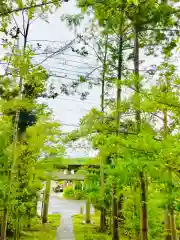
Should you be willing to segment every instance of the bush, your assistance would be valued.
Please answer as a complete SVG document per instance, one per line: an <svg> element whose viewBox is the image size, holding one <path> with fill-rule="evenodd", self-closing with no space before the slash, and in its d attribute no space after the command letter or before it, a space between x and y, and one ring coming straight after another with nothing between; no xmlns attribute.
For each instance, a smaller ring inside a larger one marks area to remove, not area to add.
<svg viewBox="0 0 180 240"><path fill-rule="evenodd" d="M72 186L69 186L65 188L63 194L64 197L67 198L78 200L80 200L84 199L84 192L81 190L80 189L76 190L73 189Z"/></svg>
<svg viewBox="0 0 180 240"><path fill-rule="evenodd" d="M74 191L72 187L73 186L69 186L65 188L63 194L64 197L67 198L74 198Z"/></svg>
<svg viewBox="0 0 180 240"><path fill-rule="evenodd" d="M83 200L85 198L84 194L82 190L75 190L74 193L74 198L77 200Z"/></svg>

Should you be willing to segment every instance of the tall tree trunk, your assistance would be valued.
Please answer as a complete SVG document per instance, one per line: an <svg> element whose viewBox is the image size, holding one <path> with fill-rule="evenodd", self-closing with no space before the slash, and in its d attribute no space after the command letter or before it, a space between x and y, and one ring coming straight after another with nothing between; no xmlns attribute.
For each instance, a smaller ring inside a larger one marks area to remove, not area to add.
<svg viewBox="0 0 180 240"><path fill-rule="evenodd" d="M171 220L172 234L172 240L178 240L177 231L176 222L176 218L175 211L176 210L172 209L171 214Z"/></svg>
<svg viewBox="0 0 180 240"><path fill-rule="evenodd" d="M49 199L50 193L51 183L51 179L49 176L46 182L46 186L44 195L43 206L42 222L42 223L46 223L48 220L48 215Z"/></svg>
<svg viewBox="0 0 180 240"><path fill-rule="evenodd" d="M88 225L91 221L90 220L90 210L91 206L89 198L86 200L86 222Z"/></svg>
<svg viewBox="0 0 180 240"><path fill-rule="evenodd" d="M176 222L174 206L174 203L171 199L168 203L167 210L166 208L165 215L165 229L166 233L165 240L177 240L177 235ZM168 134L168 124L167 113L167 109L165 109L163 115L164 115L163 119L164 127L164 138L166 138ZM168 169L169 180L168 178L167 190L169 195L172 195L172 171L170 167ZM168 92L168 81L167 83L166 89Z"/></svg>
<svg viewBox="0 0 180 240"><path fill-rule="evenodd" d="M118 240L119 238L118 220L118 204L116 194L116 187L114 184L113 188L112 199L112 240Z"/></svg>
<svg viewBox="0 0 180 240"><path fill-rule="evenodd" d="M31 226L31 209L29 207L27 211L28 217L28 223L27 227L30 228Z"/></svg>
<svg viewBox="0 0 180 240"><path fill-rule="evenodd" d="M109 224L108 225L109 229L108 229L111 234L112 232L112 210L110 208L109 219Z"/></svg>
<svg viewBox="0 0 180 240"><path fill-rule="evenodd" d="M101 198L103 201L102 207L100 209L100 231L103 232L105 231L106 225L106 212L104 204L104 170L104 156L101 156L100 173L100 179L101 183L100 186L100 190ZM105 52L103 62L103 69L102 80L101 103L101 112L104 113L104 106L105 88L105 81L106 69L107 53L108 35L106 37L105 48Z"/></svg>
<svg viewBox="0 0 180 240"><path fill-rule="evenodd" d="M176 221L175 212L174 201L173 199L169 201L168 212L168 226L170 230L169 235L170 233L171 240L177 240L177 234ZM172 179L172 169L170 168L168 169L169 175L169 184L168 189L169 195L173 196L171 195L173 194L172 191L173 186Z"/></svg>
<svg viewBox="0 0 180 240"><path fill-rule="evenodd" d="M13 134L12 153L12 164L11 168L9 172L9 188L7 191L6 195L7 199L6 200L6 204L3 215L2 229L1 234L1 238L2 240L6 240L7 223L8 219L8 213L9 197L10 195L13 182L13 179L16 178L16 167L17 165L16 148L18 140L18 124L19 120L20 112L19 110L16 110L15 121L13 128ZM30 21L30 19L28 19L26 27L24 30L25 30L24 38L23 55L25 55L26 48L27 44L27 39L29 31ZM23 81L22 77L20 77L19 86L19 96L22 100ZM19 37L17 33L17 49L19 49Z"/></svg>
<svg viewBox="0 0 180 240"><path fill-rule="evenodd" d="M165 231L166 233L165 240L171 240L171 222L170 217L169 206L167 206L167 209L165 211ZM165 109L163 113L163 122L164 126L163 124L164 132L164 138L166 138L168 133L167 120L167 110Z"/></svg>
<svg viewBox="0 0 180 240"><path fill-rule="evenodd" d="M141 226L141 239L144 240L148 239L148 231L147 227L148 225L147 220L148 218L147 213L147 209L146 204L147 206L146 191L146 182L145 177L143 172L138 173L140 174L141 191L141 215L142 213L141 218L142 219Z"/></svg>
<svg viewBox="0 0 180 240"><path fill-rule="evenodd" d="M20 227L19 216L19 212L17 209L16 218L16 223L14 235L14 240L19 240L20 236Z"/></svg>
<svg viewBox="0 0 180 240"><path fill-rule="evenodd" d="M143 170L142 168L142 172L139 173L140 177L141 191L141 240L148 240L148 220L147 201L147 195L146 197L147 192L147 188L145 179L144 175L145 175ZM135 36L134 41L134 64L135 84L135 89L138 96L140 99L139 93L140 95L140 85L139 66L139 37L138 26L135 26L134 31ZM141 129L141 120L140 103L138 98L138 100L136 114L136 122L137 132L139 133Z"/></svg>
<svg viewBox="0 0 180 240"><path fill-rule="evenodd" d="M120 194L120 196L118 202L118 220L120 227L123 227L123 218L124 218L122 210L123 206L123 194Z"/></svg>
<svg viewBox="0 0 180 240"><path fill-rule="evenodd" d="M122 72L123 58L123 21L124 3L122 3L121 10L120 26L119 33L120 38L119 39L118 59L118 69L117 76L118 80L117 84L116 103L116 108L117 114L116 119L117 129L116 134L118 137L120 130L120 122L121 108L120 110L121 104L121 90L122 92L121 85ZM114 182L112 185L113 190L112 188L112 240L119 240L118 218L118 204L116 192L116 185ZM119 210L122 211L122 209Z"/></svg>
<svg viewBox="0 0 180 240"><path fill-rule="evenodd" d="M2 240L6 240L6 236L7 226L8 210L7 206L5 206L3 210L3 215L1 227L1 238Z"/></svg>
<svg viewBox="0 0 180 240"><path fill-rule="evenodd" d="M165 240L171 240L171 233L169 232L171 232L170 228L171 230L171 226L170 215L168 209L168 207L165 211L165 232L166 236L165 234Z"/></svg>

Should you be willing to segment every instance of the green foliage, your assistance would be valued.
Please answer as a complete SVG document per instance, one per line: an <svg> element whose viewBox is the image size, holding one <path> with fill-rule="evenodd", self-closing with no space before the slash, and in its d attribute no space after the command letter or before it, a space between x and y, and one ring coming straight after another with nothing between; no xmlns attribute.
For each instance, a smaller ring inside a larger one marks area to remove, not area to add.
<svg viewBox="0 0 180 240"><path fill-rule="evenodd" d="M56 238L56 232L57 228L59 225L60 219L60 215L56 214L54 214L48 216L49 222L45 224L42 225L39 218L33 218L31 225L32 223L32 225L30 229L27 229L27 228L22 231L22 235L21 235L20 239L25 240L42 240L47 238L53 240L57 239Z"/></svg>
<svg viewBox="0 0 180 240"><path fill-rule="evenodd" d="M3 56L1 60L9 65L6 73L0 77L0 108L2 115L0 119L0 206L8 220L8 227L18 239L17 231L23 229L36 214L36 206L38 198L38 192L42 187L42 180L58 166L64 165L64 143L74 142L79 139L86 139L98 153L98 157L90 161L93 168L88 168L89 161L74 159L75 166L83 162L86 167L80 170L85 176L84 187L73 189L69 187L64 190L64 197L78 199L88 199L99 209L105 208L109 214L112 209L112 193L120 206L120 211L116 217L120 221L122 229L129 237L137 237L140 233L141 225L148 221L148 239L161 239L164 234L164 213L166 209L172 219L176 214L179 218L179 194L180 144L179 131L180 127L179 74L177 67L171 63L173 55L179 44L179 6L175 5L176 1L136 0L107 0L103 1L91 0L78 0L77 4L83 13L71 16L67 15L62 17L70 27L76 27L80 25L86 14L91 14L90 36L78 36L79 44L86 44L79 50L72 47L72 51L85 57L89 54L86 48L91 40L100 64L103 69L96 81L102 80L102 102L110 102L107 109L93 109L80 120L80 128L70 134L62 140L62 134L59 123L53 121L49 109L45 106L37 103L37 98L47 96L48 74L44 67L32 62L35 53L27 43L27 33L24 27L24 48L13 47L19 31L16 27L10 30L12 23L12 13L14 8L17 15L24 8L23 14L27 14L28 22L26 27L38 16L44 16L60 6L55 0L51 5L46 0L36 9L36 1L28 0L24 1L18 0L12 4L9 0L1 3L1 32L4 36L3 47L8 50L12 48L12 54ZM84 226L84 232L77 239L108 239L109 236L101 234L92 225ZM148 57L161 57L154 69L147 70L143 68L141 53ZM82 83L93 84L86 77L80 76L79 83L72 83L75 89ZM109 88L117 89L117 99L111 98ZM107 37L106 46L106 59L104 52L104 41ZM74 231L82 225L79 221ZM6 223L6 218L2 216L2 223ZM69 94L66 85L64 92ZM133 60L134 68L130 67ZM179 229L179 219L176 225ZM87 92L81 96L86 97ZM17 36L13 35L14 30Z"/></svg>
<svg viewBox="0 0 180 240"><path fill-rule="evenodd" d="M63 195L66 199L82 200L83 200L85 196L84 195L84 191L81 189L73 189L73 188L72 186L68 186L64 188Z"/></svg>
<svg viewBox="0 0 180 240"><path fill-rule="evenodd" d="M107 233L101 233L98 231L99 221L99 213L91 216L93 224L84 224L83 221L84 216L82 215L74 215L73 218L74 230L75 234L75 238L76 240L80 239L85 240L94 240L92 239L99 240L108 240L112 239L112 236ZM127 239L124 235L120 237L123 239L121 240L125 240Z"/></svg>
<svg viewBox="0 0 180 240"><path fill-rule="evenodd" d="M94 48L103 67L105 90L101 81L102 93L101 100L108 98L108 108L101 111L92 108L80 121L80 128L74 131L66 138L67 142L73 142L79 139L86 139L97 152L100 160L101 175L98 171L86 168L85 193L86 199L90 199L97 208L101 210L103 205L111 213L112 197L112 192L115 192L117 200L123 196L123 203L119 214L122 218L121 225L128 236L138 238L144 223L148 222L148 239L163 239L165 233L164 226L167 221L164 217L165 210L169 211L169 215L174 219L177 210L179 189L179 168L180 164L179 153L179 71L173 63L173 56L179 40L178 31L173 29L179 28L179 6L175 5L175 1L171 4L167 1L107 1L100 2L95 0L85 1L79 0L78 5L85 14L93 13L93 22L90 28L90 39L92 39ZM150 71L143 68L141 52L145 55L148 63L148 57L162 57L157 60L157 65ZM115 101L109 92L108 86L112 86L120 93ZM104 63L104 47L102 39L106 39L107 35L109 40L107 44L107 59ZM91 34L94 23L99 35ZM130 68L132 60L135 66ZM120 120L116 118L119 113ZM178 218L175 224L179 224ZM101 182L102 174L104 178ZM122 50L120 47L122 42Z"/></svg>
<svg viewBox="0 0 180 240"><path fill-rule="evenodd" d="M64 188L63 195L65 198L73 198L74 196L74 191L72 187L73 186L66 186L68 187Z"/></svg>

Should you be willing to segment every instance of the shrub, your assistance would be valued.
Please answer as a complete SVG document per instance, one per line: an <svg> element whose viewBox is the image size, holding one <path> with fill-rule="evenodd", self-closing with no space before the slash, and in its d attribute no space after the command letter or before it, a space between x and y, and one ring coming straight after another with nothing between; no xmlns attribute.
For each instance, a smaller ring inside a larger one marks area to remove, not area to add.
<svg viewBox="0 0 180 240"><path fill-rule="evenodd" d="M74 193L74 198L77 200L83 200L85 198L84 194L82 190L75 190Z"/></svg>
<svg viewBox="0 0 180 240"><path fill-rule="evenodd" d="M67 198L74 198L74 191L72 187L73 186L69 186L65 188L63 194L64 197Z"/></svg>
<svg viewBox="0 0 180 240"><path fill-rule="evenodd" d="M63 195L65 198L69 198L77 200L81 200L84 199L84 193L83 191L78 189L79 190L75 190L71 187L73 186L69 186L65 188L63 194Z"/></svg>

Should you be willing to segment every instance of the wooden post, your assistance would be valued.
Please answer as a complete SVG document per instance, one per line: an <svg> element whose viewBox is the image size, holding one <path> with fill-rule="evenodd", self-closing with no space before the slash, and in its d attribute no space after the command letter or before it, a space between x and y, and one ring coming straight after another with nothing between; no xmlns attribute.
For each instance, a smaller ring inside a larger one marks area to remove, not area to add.
<svg viewBox="0 0 180 240"><path fill-rule="evenodd" d="M43 204L43 210L42 219L42 223L46 223L48 220L48 213L49 199L50 193L51 183L51 179L48 175L48 178L46 182L46 186L44 195Z"/></svg>
<svg viewBox="0 0 180 240"><path fill-rule="evenodd" d="M89 198L86 200L86 223L89 224L90 222L90 208L91 206Z"/></svg>

